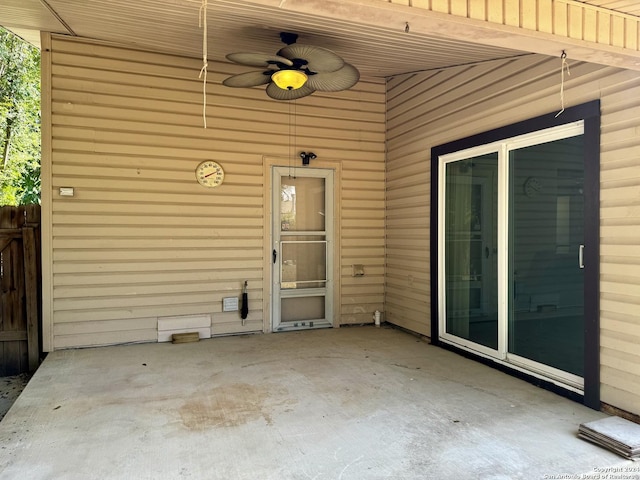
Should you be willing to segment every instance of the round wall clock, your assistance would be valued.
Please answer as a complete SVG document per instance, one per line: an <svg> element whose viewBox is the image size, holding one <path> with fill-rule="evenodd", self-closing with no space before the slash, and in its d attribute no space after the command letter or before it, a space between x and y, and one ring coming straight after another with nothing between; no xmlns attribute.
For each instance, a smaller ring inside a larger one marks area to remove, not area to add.
<svg viewBox="0 0 640 480"><path fill-rule="evenodd" d="M523 185L525 194L530 197L537 195L542 189L542 184L538 178L532 176L527 178Z"/></svg>
<svg viewBox="0 0 640 480"><path fill-rule="evenodd" d="M214 161L209 160L200 163L195 172L197 181L204 187L216 187L222 184L224 180L224 171L221 165Z"/></svg>

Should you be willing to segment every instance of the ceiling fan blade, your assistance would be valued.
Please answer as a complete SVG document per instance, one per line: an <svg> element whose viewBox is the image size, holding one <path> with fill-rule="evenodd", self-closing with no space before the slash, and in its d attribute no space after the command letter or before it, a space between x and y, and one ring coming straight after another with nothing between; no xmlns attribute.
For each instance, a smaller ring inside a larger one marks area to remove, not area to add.
<svg viewBox="0 0 640 480"><path fill-rule="evenodd" d="M345 62L342 58L330 50L320 47L309 45L293 44L281 49L278 53L278 55L292 60L297 58L306 60L308 62L307 67L314 72L333 72L342 68Z"/></svg>
<svg viewBox="0 0 640 480"><path fill-rule="evenodd" d="M258 67L267 67L274 64L279 63L289 66L293 66L293 62L287 58L277 55L257 53L244 53L233 53L226 55L226 58L231 61L242 65Z"/></svg>
<svg viewBox="0 0 640 480"><path fill-rule="evenodd" d="M334 92L349 89L357 83L360 77L359 71L351 64L345 63L342 68L334 72L318 73L314 75L309 75L306 85L316 90L323 91Z"/></svg>
<svg viewBox="0 0 640 480"><path fill-rule="evenodd" d="M266 84L270 82L271 78L271 72L256 71L239 74L229 77L222 81L223 85L230 87L238 87L236 88L251 87Z"/></svg>
<svg viewBox="0 0 640 480"><path fill-rule="evenodd" d="M316 91L307 85L303 85L301 88L289 90L285 90L278 87L275 83L272 83L267 86L266 91L267 95L272 98L276 100L292 100L304 97L310 95Z"/></svg>

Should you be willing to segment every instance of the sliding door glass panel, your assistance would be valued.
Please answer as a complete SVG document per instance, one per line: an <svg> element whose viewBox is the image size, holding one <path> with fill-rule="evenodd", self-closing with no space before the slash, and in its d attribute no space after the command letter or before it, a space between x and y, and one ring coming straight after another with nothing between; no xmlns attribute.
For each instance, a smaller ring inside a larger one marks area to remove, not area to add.
<svg viewBox="0 0 640 480"><path fill-rule="evenodd" d="M510 151L509 157L510 187L510 217L509 285L508 352L545 365L583 377L584 349L584 315L583 270L580 265L584 226L583 180L584 176L582 135Z"/></svg>
<svg viewBox="0 0 640 480"><path fill-rule="evenodd" d="M493 349L498 349L497 248L497 201L498 153L487 154L445 164L445 268L446 332L450 334Z"/></svg>

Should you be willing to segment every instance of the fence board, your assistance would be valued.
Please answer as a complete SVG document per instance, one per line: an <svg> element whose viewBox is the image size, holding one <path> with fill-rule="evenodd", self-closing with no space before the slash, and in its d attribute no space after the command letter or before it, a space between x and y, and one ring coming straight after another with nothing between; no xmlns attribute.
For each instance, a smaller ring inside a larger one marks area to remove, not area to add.
<svg viewBox="0 0 640 480"><path fill-rule="evenodd" d="M34 227L23 227L23 248L24 270L26 309L26 321L28 352L28 360L29 370L34 370L37 368L39 359L38 324L38 285L37 258L35 231Z"/></svg>
<svg viewBox="0 0 640 480"><path fill-rule="evenodd" d="M40 356L41 293L40 226L40 205L15 207L6 206L0 208L0 376L17 374L37 368Z"/></svg>

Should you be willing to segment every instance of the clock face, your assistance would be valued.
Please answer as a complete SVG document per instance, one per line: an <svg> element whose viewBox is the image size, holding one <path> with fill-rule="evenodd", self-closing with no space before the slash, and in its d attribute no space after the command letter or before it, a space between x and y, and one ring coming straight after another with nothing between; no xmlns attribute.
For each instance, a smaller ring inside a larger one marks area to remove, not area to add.
<svg viewBox="0 0 640 480"><path fill-rule="evenodd" d="M535 177L528 177L524 184L524 192L527 196L531 197L537 195L542 189L542 185L540 181Z"/></svg>
<svg viewBox="0 0 640 480"><path fill-rule="evenodd" d="M222 184L224 179L224 171L220 164L214 161L204 161L197 166L196 173L196 179L202 186L209 187L216 187Z"/></svg>

